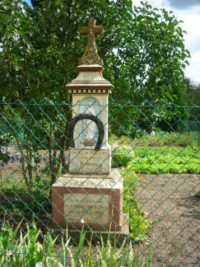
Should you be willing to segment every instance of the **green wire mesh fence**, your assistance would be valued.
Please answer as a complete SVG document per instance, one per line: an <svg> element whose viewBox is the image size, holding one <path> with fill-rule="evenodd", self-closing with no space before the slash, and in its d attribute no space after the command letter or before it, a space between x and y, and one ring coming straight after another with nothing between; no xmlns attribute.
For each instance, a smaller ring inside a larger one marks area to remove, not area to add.
<svg viewBox="0 0 200 267"><path fill-rule="evenodd" d="M109 125L104 125L108 130L108 142L111 146L112 156L111 170L120 172L124 180L123 196L124 200L123 205L118 212L122 214L127 213L129 217L129 235L131 242L140 247L143 255L147 255L152 249L152 261L155 266L165 266L165 264L172 264L172 266L198 266L200 259L200 229L199 225L200 213L200 106L185 107L173 106L166 108L164 113L162 107L149 104L140 106L129 103L120 105L111 100L109 106ZM33 100L25 104L18 101L12 103L0 102L0 226L8 221L15 226L21 222L30 224L33 220L43 232L66 231L52 215L53 204L51 196L52 186L58 178L69 173L69 148L71 144L67 134L67 129L72 117L73 107L65 103L54 104L45 99L39 102ZM94 221L104 221L107 215L101 213L93 215L94 209L89 204L84 216L94 217ZM97 195L104 198L104 193L97 181L96 185ZM89 179L90 175L86 174L85 179ZM84 186L80 182L80 189ZM85 200L79 198L80 202Z"/></svg>

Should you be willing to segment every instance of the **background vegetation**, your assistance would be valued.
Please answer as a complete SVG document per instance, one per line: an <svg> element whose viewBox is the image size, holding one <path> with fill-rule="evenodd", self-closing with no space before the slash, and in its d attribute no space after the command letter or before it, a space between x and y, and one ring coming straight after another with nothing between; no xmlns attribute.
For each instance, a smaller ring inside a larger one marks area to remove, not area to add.
<svg viewBox="0 0 200 267"><path fill-rule="evenodd" d="M63 151L68 148L68 140L62 133L66 131L68 123L71 118L70 98L65 87L77 74L76 69L79 60L84 50L85 40L79 33L79 28L87 23L88 16L94 16L97 20L97 24L102 24L105 31L97 40L99 53L103 60L105 69L104 76L115 86L110 101L109 117L110 123L110 132L120 136L125 134L133 138L139 135L144 131L150 132L158 127L165 130L169 130L169 125L173 125L173 129L177 128L178 120L184 121L198 112L198 107L190 113L183 106L187 104L187 99L191 100L188 104L197 98L192 96L195 90L191 90L191 82L184 80L184 69L188 63L189 52L184 45L184 32L181 27L181 23L172 12L156 9L144 2L140 7L133 6L131 0L106 1L102 0L95 1L95 5L89 0L82 2L75 0L54 0L50 1L42 0L32 1L32 8L20 0L0 0L0 18L1 22L0 29L0 97L2 101L0 107L1 113L8 118L3 124L1 135L9 134L17 145L22 156L22 161L30 160L36 156L40 147L48 147L52 180L53 182L58 174L66 169ZM32 168L28 163L27 168L23 170L25 181L31 180ZM185 96L187 84L187 90L191 97ZM60 108L50 107L58 103ZM37 136L37 141L33 140L32 135ZM40 112L41 104L45 112ZM24 140L29 140L26 146ZM128 116L123 116L125 111ZM19 129L22 134L17 134Z"/></svg>
<svg viewBox="0 0 200 267"><path fill-rule="evenodd" d="M68 171L65 152L68 148L68 141L65 135L67 126L71 118L70 98L65 87L77 74L76 68L85 46L85 41L78 31L79 27L85 25L89 16L95 17L105 30L104 34L97 39L99 53L104 62L104 76L115 86L109 104L110 142L113 148L113 167L123 167L122 172L125 179L124 210L130 217L130 229L133 240L138 241L145 240L151 224L138 206L133 193L139 184L138 173L199 173L200 160L199 149L199 122L200 110L199 87L184 77L184 69L188 63L189 53L184 44L184 33L180 23L172 12L156 9L146 3L139 7L132 6L132 0L118 0L114 1L100 0L95 1L59 0L33 0L33 9L20 0L0 0L0 155L1 171L13 156L2 148L15 144L20 160L20 174L7 173L1 176L1 201L0 214L2 218L16 224L23 217L26 223L35 220L42 229L50 222L51 203L50 199L51 185L59 174ZM9 259L23 261L20 257L21 250L25 249L29 252L36 248L31 244L37 244L35 253L31 254L30 261L56 261L55 256L51 250L52 246L45 247L45 241L42 248L38 240L37 228L27 229L28 237L21 234L19 240L15 241L16 233L8 226L4 225L0 236L3 253L0 257L0 261L5 264ZM98 253L103 256L98 259L101 265L106 260L112 263L117 260L109 244ZM45 151L47 160L42 170L39 166L41 151ZM41 253L49 249L50 256L45 259ZM186 132L191 130L196 132L192 136ZM71 253L70 248L65 246L65 252ZM54 245L54 240L48 238L47 241ZM128 259L134 260L132 255L128 255ZM155 136L148 134L157 132Z"/></svg>

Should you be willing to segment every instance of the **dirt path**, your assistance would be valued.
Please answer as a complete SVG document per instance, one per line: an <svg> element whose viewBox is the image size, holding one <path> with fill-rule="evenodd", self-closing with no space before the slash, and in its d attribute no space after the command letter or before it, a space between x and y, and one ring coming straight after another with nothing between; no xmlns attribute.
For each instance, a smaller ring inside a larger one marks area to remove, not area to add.
<svg viewBox="0 0 200 267"><path fill-rule="evenodd" d="M166 174L161 175L141 175L141 184L137 193L137 197L142 208L142 210L146 212L149 219L155 221L155 224L151 230L149 244L143 245L141 247L141 253L146 256L150 247L153 249L153 260L154 266L171 266L175 267L182 266L192 267L196 266L200 266L200 197L195 196L200 190L200 175L192 175L186 174L182 175Z"/></svg>

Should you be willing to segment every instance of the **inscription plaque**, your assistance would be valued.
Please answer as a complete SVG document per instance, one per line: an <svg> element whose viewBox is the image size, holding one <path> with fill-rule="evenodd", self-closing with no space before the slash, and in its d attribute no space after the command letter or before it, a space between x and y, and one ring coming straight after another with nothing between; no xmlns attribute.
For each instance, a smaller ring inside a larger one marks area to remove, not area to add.
<svg viewBox="0 0 200 267"><path fill-rule="evenodd" d="M111 151L107 149L101 149L101 150L97 152L93 150L89 149L88 150L84 149L83 150L79 149L71 149L69 150L70 160L69 169L70 173L80 173L85 174L96 173L101 174L106 173L110 173L111 169Z"/></svg>
<svg viewBox="0 0 200 267"><path fill-rule="evenodd" d="M87 195L78 193L74 193L72 194L68 193L64 195L64 214L67 221L67 222L72 223L96 223L106 225L109 223L109 204L110 200L109 195L103 195L89 194Z"/></svg>

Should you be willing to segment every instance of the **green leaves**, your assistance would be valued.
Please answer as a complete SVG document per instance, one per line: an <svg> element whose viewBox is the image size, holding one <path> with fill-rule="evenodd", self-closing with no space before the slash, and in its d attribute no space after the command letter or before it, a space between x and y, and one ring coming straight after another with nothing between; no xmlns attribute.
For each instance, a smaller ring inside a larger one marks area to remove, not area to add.
<svg viewBox="0 0 200 267"><path fill-rule="evenodd" d="M8 224L4 224L1 230L0 237L0 265L6 267L37 267L41 266L46 267L59 267L72 266L92 267L97 266L101 267L103 266L110 267L117 266L115 267L128 266L151 266L152 257L147 259L145 257L141 257L140 253L134 251L132 244L127 244L126 238L121 244L117 238L113 240L109 237L106 242L101 238L97 245L93 246L92 242L89 242L88 247L84 246L85 239L85 235L84 231L81 232L78 246L75 250L71 245L68 236L65 237L66 241L61 236L61 244L55 244L56 240L52 238L49 232L43 236L41 231L37 228L34 222L29 228L28 224L24 232L19 231L20 223L14 232L13 228ZM43 242L39 242L40 237L43 237ZM115 246L111 245L114 241Z"/></svg>
<svg viewBox="0 0 200 267"><path fill-rule="evenodd" d="M153 174L170 173L193 173L200 174L200 153L195 149L189 147L187 148L163 147L155 147L157 148L149 147L142 147L134 149L136 155L134 159L129 163L132 167L133 171L141 173Z"/></svg>
<svg viewBox="0 0 200 267"><path fill-rule="evenodd" d="M62 267L61 263L56 259L56 255L54 251L54 246L56 239L52 239L52 238L48 232L46 236L43 236L44 242L43 244L39 242L39 236L42 234L40 230L37 229L34 223L29 227L27 223L25 233L19 230L21 222L14 231L9 224L4 224L1 229L0 238L0 265L7 267L13 267L17 266L20 267L24 267L28 266L33 267L37 266L37 264L42 263L42 266L53 266Z"/></svg>
<svg viewBox="0 0 200 267"><path fill-rule="evenodd" d="M89 0L82 2L74 0L68 2L61 0L45 1L33 1L35 8L30 8L20 0L3 0L2 5L2 12L0 12L0 19L4 22L0 26L0 41L2 49L0 53L0 97L12 102L18 99L22 102L27 102L33 99L40 99L47 98L52 102L70 101L65 85L77 75L76 70L79 59L84 51L85 41L80 35L78 30L80 26L85 25L88 17L93 15L97 20L97 24L102 24L105 30L104 34L98 38L97 43L99 54L103 58L105 67L104 76L115 86L112 96L114 106L110 105L111 125L111 130L118 135L127 134L134 138L138 123L142 125L143 129L150 131L164 121L173 122L177 116L187 116L183 111L174 107L175 103L181 106L185 105L184 69L188 62L189 52L184 45L184 32L180 26L181 24L172 12L156 9L145 3L141 6L132 6L132 0L119 0L115 1L99 0L94 3ZM132 104L144 107L141 110L132 108ZM123 114L124 110L129 115L125 118Z"/></svg>
<svg viewBox="0 0 200 267"><path fill-rule="evenodd" d="M12 101L17 98L24 102L32 98L47 97L55 101L68 100L65 85L75 77L78 60L84 51L85 41L78 32L79 27L85 24L88 17L93 16L97 19L97 23L103 25L105 31L102 37L98 38L97 43L99 53L104 60L105 68L105 77L114 84L113 98L117 103L125 104L128 100L135 104L142 104L147 103L153 106L160 101L159 111L150 116L149 111L144 114L151 122L169 118L165 113L166 105L170 106L174 103L184 104L183 71L188 62L189 53L184 47L184 32L174 14L165 10L158 10L145 3L141 7L132 6L132 1L128 0L107 1L103 0L95 1L95 5L89 0L83 2L72 0L67 3L63 0L43 1L33 1L34 9L30 8L19 0L4 0L2 6L1 19L4 23L0 27L0 37L2 41L2 51L0 51L1 75L0 81L1 95ZM129 128L131 124L126 121L122 122L119 116L120 122ZM134 114L136 119L144 119L140 114ZM116 113L111 109L114 115Z"/></svg>
<svg viewBox="0 0 200 267"><path fill-rule="evenodd" d="M112 154L112 158L113 162L112 163L112 167L127 166L128 162L132 159L133 159L135 155L133 149L126 146L120 146L116 148L115 148Z"/></svg>

